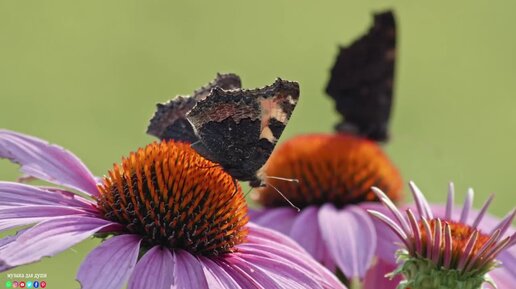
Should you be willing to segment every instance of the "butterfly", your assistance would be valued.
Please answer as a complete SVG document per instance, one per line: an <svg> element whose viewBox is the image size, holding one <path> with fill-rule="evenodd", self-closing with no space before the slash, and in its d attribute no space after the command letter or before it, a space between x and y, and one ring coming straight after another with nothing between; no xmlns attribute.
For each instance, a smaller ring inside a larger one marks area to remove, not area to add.
<svg viewBox="0 0 516 289"><path fill-rule="evenodd" d="M196 151L204 157L218 164L235 179L242 181L248 181L251 187L264 186L260 170L268 159L292 114L299 98L299 83L278 79L270 85L262 88L247 90L241 88L240 78L234 74L218 74L216 78L207 85L196 91L190 96L179 96L166 103L157 105L157 110L149 125L147 132L163 140L170 139L189 142Z"/></svg>
<svg viewBox="0 0 516 289"><path fill-rule="evenodd" d="M337 110L345 119L336 125L336 131L350 133L376 141L385 141L389 138L388 129L388 123L391 111L393 95L396 52L396 21L392 11L387 11L374 15L374 23L367 33L346 47L341 47L331 72L331 76L325 91L335 100Z"/></svg>

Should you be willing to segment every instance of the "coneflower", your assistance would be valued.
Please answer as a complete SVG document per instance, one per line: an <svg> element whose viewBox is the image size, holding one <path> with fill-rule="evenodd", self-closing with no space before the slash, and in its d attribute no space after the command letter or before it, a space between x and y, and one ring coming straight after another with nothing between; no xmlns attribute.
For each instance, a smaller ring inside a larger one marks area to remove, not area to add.
<svg viewBox="0 0 516 289"><path fill-rule="evenodd" d="M371 186L381 187L393 200L402 200L402 179L398 171L378 144L388 139L388 125L394 88L394 72L396 49L396 25L393 11L386 11L374 15L374 23L367 33L347 47L342 47L335 61L326 90L335 102L336 109L343 117L334 134L313 133L295 137L280 145L273 153L263 169L266 175L298 180L298 183L269 179L270 186L257 190L255 197L263 209L251 213L252 220L287 234L296 240L318 260L337 274L346 283L355 288L377 288L374 279L380 280L384 277L375 270L370 270L372 266L379 268L384 266L375 260L377 237L374 225L365 211L360 208L363 203L379 201L371 190ZM283 193L294 205L303 209L298 215L276 194L276 189Z"/></svg>
<svg viewBox="0 0 516 289"><path fill-rule="evenodd" d="M70 152L36 138L9 131L1 130L0 135L0 156L20 164L22 172L26 175L79 191L9 182L0 182L0 231L25 226L17 235L0 239L0 271L5 271L18 266L38 261L43 257L55 255L92 236L107 239L88 255L78 271L77 279L84 289L119 289L127 283L129 289L217 288L344 288L335 277L287 237L248 222L246 203L240 187L218 166L200 156L187 144L171 141L151 144L131 154L114 167L102 181L98 181L80 160Z"/></svg>
<svg viewBox="0 0 516 289"><path fill-rule="evenodd" d="M251 212L251 219L257 223L277 230L290 236L300 244L317 260L333 271L345 276L347 282L363 283L367 272L374 260L377 238L373 223L360 205L367 202L378 200L372 191L371 186L381 187L395 200L401 199L402 180L397 170L375 142L359 137L343 134L313 134L293 138L281 144L273 153L263 169L266 175L298 179L300 183L293 183L269 178L270 186L259 189L255 196L257 202L263 205L263 209ZM282 197L277 194L274 187L283 193L293 203L302 209L300 213L286 204Z"/></svg>
<svg viewBox="0 0 516 289"><path fill-rule="evenodd" d="M494 287L496 282L487 274L501 264L497 257L515 243L515 235L510 228L516 212L515 210L490 230L484 230L479 227L493 198L488 199L481 209L471 221L473 196L473 190L469 191L459 218L454 218L453 205L454 193L453 184L450 188L444 216L438 216L434 211L416 185L411 182L410 186L414 196L416 211L411 208L405 209L403 214L386 195L379 188L374 188L376 195L384 204L390 212L389 216L377 210L369 210L370 213L388 226L401 242L402 248L396 253L401 263L397 270L391 274L395 275L400 274L406 279L399 284L398 288L425 289L455 288L470 289L482 288L482 284L489 283ZM509 274L514 274L514 268L506 268ZM509 288L507 283L500 288Z"/></svg>

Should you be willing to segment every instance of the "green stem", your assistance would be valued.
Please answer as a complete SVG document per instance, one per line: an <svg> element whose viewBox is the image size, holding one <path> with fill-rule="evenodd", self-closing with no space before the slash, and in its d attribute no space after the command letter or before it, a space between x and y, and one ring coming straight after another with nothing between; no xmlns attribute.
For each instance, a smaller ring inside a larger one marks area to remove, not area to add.
<svg viewBox="0 0 516 289"><path fill-rule="evenodd" d="M357 278L353 278L353 280L352 278L349 286L349 289L362 289L363 287L363 285L361 281Z"/></svg>

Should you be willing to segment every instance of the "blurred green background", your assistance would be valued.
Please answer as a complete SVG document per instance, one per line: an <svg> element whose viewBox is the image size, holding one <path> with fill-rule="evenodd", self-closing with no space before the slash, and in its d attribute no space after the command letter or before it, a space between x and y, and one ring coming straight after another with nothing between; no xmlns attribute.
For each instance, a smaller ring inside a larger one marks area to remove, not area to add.
<svg viewBox="0 0 516 289"><path fill-rule="evenodd" d="M282 139L308 132L329 132L337 119L332 104L322 93L339 44L348 44L370 26L372 12L388 8L395 8L399 26L399 41L395 104L392 125L392 140L385 148L407 180L415 180L432 201L444 202L447 182L455 180L461 202L466 188L472 186L477 190L476 206L490 193L497 193L491 213L502 216L515 205L514 195L516 152L516 37L514 33L516 1L459 1L234 1L86 1L0 1L0 127L31 134L61 145L76 153L96 175L102 175L123 155L154 140L144 132L157 102L163 102L178 94L187 94L214 77L216 72L235 72L241 76L245 87L263 86L278 76L301 82L301 100ZM48 288L79 288L73 278L83 258L98 242L91 240L51 259L10 271L22 273L48 273ZM0 180L16 180L17 168L6 161L0 161ZM4 288L7 273L0 273L0 288Z"/></svg>

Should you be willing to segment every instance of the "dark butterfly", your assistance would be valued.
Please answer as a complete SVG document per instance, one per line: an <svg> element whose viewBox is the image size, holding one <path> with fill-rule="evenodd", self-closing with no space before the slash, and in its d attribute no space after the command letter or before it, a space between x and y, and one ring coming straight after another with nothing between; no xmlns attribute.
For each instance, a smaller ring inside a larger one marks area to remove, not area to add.
<svg viewBox="0 0 516 289"><path fill-rule="evenodd" d="M388 137L388 124L392 104L396 51L396 24L392 10L374 15L374 23L367 33L347 47L341 47L340 52L331 71L331 77L325 91L335 100L338 112L344 116L344 120L336 125L336 130L362 136L375 141L386 141Z"/></svg>
<svg viewBox="0 0 516 289"><path fill-rule="evenodd" d="M242 90L239 77L233 74L219 74L213 82L197 91L192 96L178 97L164 104L158 104L157 112L151 120L147 132L161 139L171 139L190 142L195 150L204 157L220 165L234 178L243 181L249 181L252 187L257 187L263 185L259 171L271 154L288 121L299 98L299 83L277 79L272 85L252 90Z"/></svg>

